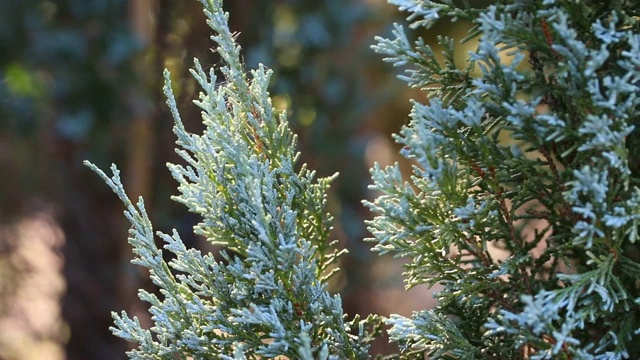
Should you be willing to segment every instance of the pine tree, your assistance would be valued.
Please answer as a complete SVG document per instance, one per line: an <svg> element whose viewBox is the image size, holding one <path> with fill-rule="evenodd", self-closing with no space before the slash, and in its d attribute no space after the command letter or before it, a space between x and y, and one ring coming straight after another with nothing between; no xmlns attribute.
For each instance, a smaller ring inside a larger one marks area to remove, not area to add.
<svg viewBox="0 0 640 360"><path fill-rule="evenodd" d="M476 24L463 41L478 41L462 68L454 60L455 40L443 36L437 39L445 50L442 62L420 36L411 42L404 27L396 24L392 39L379 38L374 48L396 66L410 66L401 78L428 94L428 104L414 101L410 122L394 139L403 146L402 154L414 164L412 174L401 174L399 165L372 168L373 186L381 195L367 204L377 215L369 224L377 252L408 258L405 275L408 286L441 284L437 308L417 312L410 318L394 315L385 320L391 340L399 344L402 358L461 359L622 359L639 357L640 258L637 247L640 206L638 170L640 102L640 11L632 1L515 0L476 9L466 1L460 8L451 0L391 0L409 13L410 29L429 28L441 18L464 19ZM175 199L203 217L195 232L226 248L220 259L185 247L178 234L158 234L175 258L167 263L154 242L154 234L141 199L136 206L127 198L115 167L111 178L91 165L124 201L137 263L148 268L163 298L141 290L140 297L150 303L154 326L148 330L124 313L115 315L114 334L140 345L128 355L133 358L264 358L343 359L367 358L367 344L375 334L376 318L345 320L339 297L326 291L326 282L340 253L329 239L331 217L324 210L325 192L332 178L314 180L314 173L304 166L296 170L295 137L287 126L285 114L275 114L267 90L270 72L262 66L247 75L220 0L202 1L224 66L219 69L224 80L219 82L213 69L207 75L196 60L193 74L204 90L196 104L201 107L206 129L202 135L187 133L181 122L166 72L165 92L176 122L178 151L187 165L168 164L181 192Z"/></svg>

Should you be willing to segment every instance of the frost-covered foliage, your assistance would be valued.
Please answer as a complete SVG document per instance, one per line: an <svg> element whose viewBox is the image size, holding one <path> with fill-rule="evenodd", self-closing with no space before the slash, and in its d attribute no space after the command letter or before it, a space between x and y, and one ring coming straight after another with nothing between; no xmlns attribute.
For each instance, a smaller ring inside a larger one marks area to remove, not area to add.
<svg viewBox="0 0 640 360"><path fill-rule="evenodd" d="M330 277L339 253L328 238L332 220L325 210L325 193L332 178L315 179L314 172L303 166L297 171L296 137L289 130L284 113L276 114L267 91L271 71L261 66L247 75L244 71L239 47L228 27L227 18L220 0L202 1L209 24L215 33L212 38L225 64L219 68L223 78L218 79L214 69L206 73L196 59L193 75L204 90L195 104L201 108L205 129L202 135L188 133L182 124L170 85L170 75L165 71L165 93L175 120L178 150L186 165L168 164L169 169L179 184L177 200L203 219L195 228L195 233L226 249L219 254L220 259L193 249L187 249L175 230L172 234L156 233L164 241L164 250L173 254L173 259L165 263L162 250L155 246L153 229L141 198L135 206L127 197L115 165L111 178L92 165L123 201L126 207L125 214L132 224L129 239L136 257L134 263L148 268L152 280L160 288L160 297L141 289L138 296L150 304L153 326L149 329L142 328L140 322L124 313L114 314L115 326L111 329L115 335L139 345L127 354L134 359L232 359L285 357L312 359L355 359L367 357L365 321L346 322L339 296L329 294L325 281Z"/></svg>
<svg viewBox="0 0 640 360"><path fill-rule="evenodd" d="M394 316L387 320L391 339L399 344L405 356L421 358L426 353L433 359L640 359L640 254L638 246L640 218L640 156L640 8L637 1L520 0L500 2L486 8L456 7L453 1L393 0L396 5L410 13L411 28L428 28L441 18L471 19L475 25L467 39L478 38L477 49L470 53L465 68L458 68L453 60L454 40L438 38L445 51L442 63L423 39L410 40L403 27L396 25L392 39L379 38L375 50L396 66L410 67L401 77L412 86L428 91L429 104L414 103L410 123L395 138L403 147L402 154L415 163L411 178L402 177L398 166L373 169L374 189L383 194L368 206L378 215L369 224L377 252L408 258L405 274L409 288L418 284L443 285L435 310L417 312L410 318Z"/></svg>

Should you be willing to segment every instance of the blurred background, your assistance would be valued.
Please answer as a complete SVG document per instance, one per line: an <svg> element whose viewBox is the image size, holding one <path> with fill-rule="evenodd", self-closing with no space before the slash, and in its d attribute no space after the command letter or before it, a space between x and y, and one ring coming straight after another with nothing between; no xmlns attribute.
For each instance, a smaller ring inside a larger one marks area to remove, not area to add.
<svg viewBox="0 0 640 360"><path fill-rule="evenodd" d="M122 171L126 189L132 198L143 195L156 229L166 231L176 227L189 246L207 248L201 239L189 235L197 219L169 197L177 191L164 163L179 161L173 150L172 120L161 95L161 69L170 68L183 119L190 131L201 132L199 112L191 102L199 90L187 71L196 56L206 66L216 66L220 61L211 50L210 32L198 1L142 0L1 0L0 5L0 360L123 359L130 345L110 334L111 311L127 310L148 325L147 306L137 300L136 288L153 289L145 271L129 264L132 254L126 240L128 227L121 203L106 185L81 162L87 158L103 169L115 162ZM423 287L404 292L399 262L370 253L364 220L371 217L360 201L375 196L366 190L370 180L368 170L375 161L385 165L397 161L397 147L389 136L407 122L411 97L424 102L425 94L408 88L394 77L399 73L369 49L375 35L389 36L392 23L405 17L383 0L233 0L225 3L233 31L238 31L248 69L263 63L275 71L271 91L274 105L280 110L287 110L305 162L322 176L341 172L331 191L329 209L335 217L335 237L351 252L341 260L342 273L331 289L342 294L347 314L408 314L433 305L430 293ZM433 31L457 37L467 31L444 21ZM386 353L394 350L383 342L374 346L373 353ZM430 42L436 37L423 33Z"/></svg>

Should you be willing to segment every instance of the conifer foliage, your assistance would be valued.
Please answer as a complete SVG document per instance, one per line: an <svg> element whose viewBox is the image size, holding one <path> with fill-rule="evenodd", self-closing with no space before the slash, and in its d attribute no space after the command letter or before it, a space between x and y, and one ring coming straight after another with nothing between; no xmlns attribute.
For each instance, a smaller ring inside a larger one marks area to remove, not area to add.
<svg viewBox="0 0 640 360"><path fill-rule="evenodd" d="M481 9L455 6L453 1L393 0L401 9L409 12L410 28L428 28L441 18L472 20L476 24L466 41L478 37L478 48L469 54L466 66L460 70L453 61L454 41L441 36L445 60L441 64L422 39L411 42L404 29L396 25L393 39L379 39L375 49L396 66L410 66L402 78L431 96L429 104L414 103L410 123L395 138L403 147L402 154L416 163L409 180L402 176L397 166L373 169L374 188L383 194L369 206L378 216L369 223L376 251L410 259L405 272L408 287L423 283L443 285L435 310L417 312L410 318L392 316L388 321L391 339L399 343L405 355L428 353L432 359L614 359L639 358L640 268L637 248L640 207L637 166L637 127L640 117L640 14L636 1L506 1ZM471 77L473 68L481 69L479 77ZM508 134L511 141L500 140Z"/></svg>
<svg viewBox="0 0 640 360"><path fill-rule="evenodd" d="M114 335L140 344L128 356L138 359L212 358L233 359L285 356L289 358L367 358L366 334L357 318L351 323L345 323L340 297L329 293L324 287L339 253L328 238L332 220L325 210L325 192L332 178L315 179L315 174L304 166L296 170L296 138L289 130L284 113L276 114L266 89L272 72L262 66L246 75L241 59L240 49L228 27L228 15L223 10L221 0L202 1L218 52L225 64L218 69L224 78L219 80L214 69L206 73L196 59L192 73L203 89L195 104L201 108L206 129L201 136L187 132L182 123L171 88L170 74L165 71L165 91L175 122L178 150L186 165L167 164L178 184L180 194L174 198L202 217L194 232L225 248L217 261L213 255L186 248L176 231L171 234L156 233L164 242L164 249L174 254L174 258L166 263L162 252L155 244L153 229L141 198L135 206L126 195L116 167L112 166L113 177L109 177L93 165L88 164L102 176L126 205L125 214L132 224L129 239L136 256L134 263L148 268L153 281L160 289L162 298L140 289L140 298L150 303L153 325L148 331L125 313L115 315Z"/></svg>
<svg viewBox="0 0 640 360"><path fill-rule="evenodd" d="M415 312L411 318L394 315L385 320L391 340L399 344L401 358L462 359L623 359L640 357L640 254L637 243L640 220L639 160L640 84L640 12L634 1L513 0L481 8L448 0L390 0L409 15L410 29L428 28L443 18L468 20L476 24L463 41L478 41L463 67L454 62L455 40L439 36L445 58L441 61L423 39L411 40L404 27L395 24L392 39L378 38L374 49L396 66L408 66L401 78L428 94L429 103L414 102L410 123L394 137L414 166L412 174L401 174L399 165L372 168L373 186L380 196L367 204L377 216L368 223L376 251L406 258L406 286L442 284L436 309ZM175 258L167 263L154 243L154 233L141 199L136 206L127 198L114 165L111 178L91 164L125 203L136 264L147 267L163 298L141 290L140 297L150 303L154 326L147 330L125 313L115 315L114 334L139 344L128 356L141 359L208 358L234 359L255 358L349 359L368 358L369 325L376 325L376 318L346 322L338 295L331 295L324 287L339 253L329 238L331 218L324 209L325 193L331 178L318 179L304 166L297 170L296 137L289 131L285 114L276 114L267 91L270 72L262 66L247 75L220 0L202 0L218 51L224 61L219 82L214 70L206 73L196 61L193 74L204 90L197 101L207 129L200 136L184 130L166 73L165 95L175 118L178 152L187 165L168 164L180 187L176 199L203 218L194 231L226 249L219 259L184 246L178 234L157 234Z"/></svg>

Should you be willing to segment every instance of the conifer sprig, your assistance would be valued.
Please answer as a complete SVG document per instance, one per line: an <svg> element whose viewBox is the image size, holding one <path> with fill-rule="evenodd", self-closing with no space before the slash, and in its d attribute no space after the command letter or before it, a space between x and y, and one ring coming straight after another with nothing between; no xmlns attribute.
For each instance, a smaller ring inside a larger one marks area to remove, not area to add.
<svg viewBox="0 0 640 360"><path fill-rule="evenodd" d="M412 44L399 24L394 29L395 40L379 39L374 49L398 66L413 66L406 77L410 85L429 90L432 83L437 85L429 104L414 103L410 123L395 138L403 147L402 154L415 163L412 177L405 179L397 166L373 168L374 189L383 194L368 206L379 215L369 223L377 251L409 258L405 273L408 287L423 283L443 285L435 310L416 312L411 319L393 315L388 321L391 339L398 342L405 355L426 352L432 359L551 359L617 359L638 357L638 316L640 300L637 243L639 205L637 141L640 110L639 17L631 1L616 1L609 3L553 1L519 1L496 4L482 10L465 7L453 10L451 1L392 1L408 12L412 28L428 27L441 18L476 13L472 36L479 35L478 49L470 53L465 70L449 70L448 47L445 51L446 66L439 65L431 49L420 38ZM482 71L478 78L465 80L474 65Z"/></svg>
<svg viewBox="0 0 640 360"><path fill-rule="evenodd" d="M271 73L263 65L245 75L238 45L228 27L228 15L222 9L221 1L202 1L209 26L215 31L212 40L225 64L218 69L225 81L220 82L213 68L207 74L196 59L192 74L203 89L195 104L201 108L205 131L200 135L189 133L182 123L171 88L170 74L166 70L164 91L175 122L178 151L186 164L167 164L181 193L173 198L203 219L195 228L195 233L226 249L220 253L221 260L194 249L187 249L175 230L171 235L156 233L165 242L164 249L176 257L167 263L155 244L152 226L141 199L135 207L126 195L115 166L111 177L89 164L112 188L126 205L125 214L132 224L129 240L136 255L134 263L148 268L153 281L160 289L160 297L141 289L140 298L150 303L153 325L150 330L142 329L137 319L115 314L114 334L140 345L129 353L130 358L212 358L237 359L285 356L289 358L367 358L364 322L346 323L339 296L330 294L326 288L326 281L340 253L330 240L331 218L325 209L325 193L333 177L315 180L315 173L304 166L297 170L296 138L287 126L286 113L277 114L271 103L267 89Z"/></svg>

